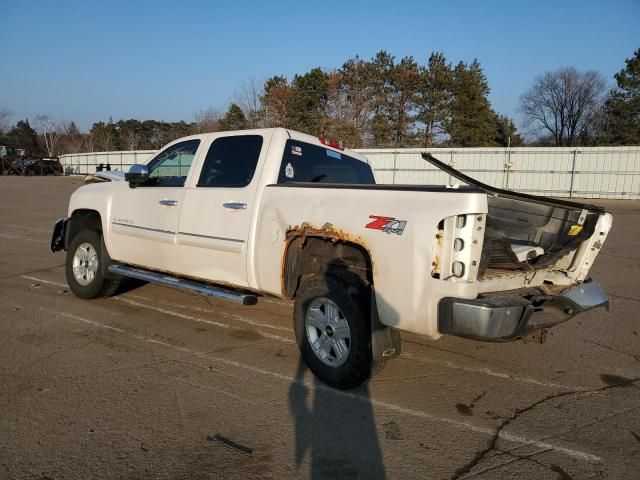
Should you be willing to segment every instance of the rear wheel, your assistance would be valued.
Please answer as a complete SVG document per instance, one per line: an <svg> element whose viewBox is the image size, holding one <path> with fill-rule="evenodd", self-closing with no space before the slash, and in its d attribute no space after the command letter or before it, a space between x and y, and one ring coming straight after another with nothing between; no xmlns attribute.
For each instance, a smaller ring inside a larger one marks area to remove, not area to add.
<svg viewBox="0 0 640 480"><path fill-rule="evenodd" d="M120 283L119 279L103 279L100 262L102 244L99 232L92 230L82 230L71 239L66 260L66 276L68 284L75 295L81 298L90 299L110 296L114 294Z"/></svg>
<svg viewBox="0 0 640 480"><path fill-rule="evenodd" d="M367 381L372 373L372 363L368 289L356 278L347 274L338 276L324 276L316 275L304 281L296 297L294 311L295 331L298 345L302 356L312 372L324 382L336 388L345 389L357 386Z"/></svg>

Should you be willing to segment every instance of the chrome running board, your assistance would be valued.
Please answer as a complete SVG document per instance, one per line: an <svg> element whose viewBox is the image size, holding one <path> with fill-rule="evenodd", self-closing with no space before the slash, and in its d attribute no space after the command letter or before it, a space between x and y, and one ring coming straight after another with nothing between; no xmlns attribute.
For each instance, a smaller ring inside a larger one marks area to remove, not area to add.
<svg viewBox="0 0 640 480"><path fill-rule="evenodd" d="M230 288L225 288L196 281L177 278L161 273L122 265L112 264L107 268L111 273L141 280L173 287L180 289L226 300L245 305L255 305L257 302L257 295L235 291Z"/></svg>

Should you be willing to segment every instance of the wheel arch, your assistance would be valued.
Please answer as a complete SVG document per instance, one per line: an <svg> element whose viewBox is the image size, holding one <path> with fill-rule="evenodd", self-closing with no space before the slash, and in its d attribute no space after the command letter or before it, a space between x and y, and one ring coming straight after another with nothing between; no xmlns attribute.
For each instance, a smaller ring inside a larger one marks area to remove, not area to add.
<svg viewBox="0 0 640 480"><path fill-rule="evenodd" d="M301 282L305 276L316 274L330 274L332 270L336 271L347 272L358 277L362 282L369 286L373 285L373 269L372 258L367 248L362 244L344 237L340 232L309 232L305 230L295 229L288 232L283 258L281 275L282 281L282 294L287 298L295 298Z"/></svg>
<svg viewBox="0 0 640 480"><path fill-rule="evenodd" d="M100 261L102 276L106 279L117 279L121 277L108 271L108 267L112 264L112 260L105 242L103 228L102 217L99 211L92 209L76 209L71 214L65 233L65 250L68 250L71 242L75 235L84 230L94 230L100 233L101 240L100 251Z"/></svg>
<svg viewBox="0 0 640 480"><path fill-rule="evenodd" d="M97 210L89 209L76 209L71 213L68 227L66 230L65 246L67 247L74 236L79 232L86 229L95 230L101 232L103 231L102 218L100 214Z"/></svg>

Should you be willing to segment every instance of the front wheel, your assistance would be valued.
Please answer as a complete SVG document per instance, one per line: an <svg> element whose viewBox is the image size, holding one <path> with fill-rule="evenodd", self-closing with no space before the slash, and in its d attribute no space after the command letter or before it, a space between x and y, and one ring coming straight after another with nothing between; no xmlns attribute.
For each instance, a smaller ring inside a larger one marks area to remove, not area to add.
<svg viewBox="0 0 640 480"><path fill-rule="evenodd" d="M372 358L369 314L370 310L368 290L356 276L347 275L341 276L315 275L303 282L297 295L294 308L294 318L296 338L302 356L313 373L325 383L336 388L345 389L355 387L367 381L372 374Z"/></svg>
<svg viewBox="0 0 640 480"><path fill-rule="evenodd" d="M119 286L120 281L116 279L103 279L100 262L102 244L100 234L93 230L82 230L71 239L66 260L66 276L68 284L75 295L84 299L91 299L113 295Z"/></svg>

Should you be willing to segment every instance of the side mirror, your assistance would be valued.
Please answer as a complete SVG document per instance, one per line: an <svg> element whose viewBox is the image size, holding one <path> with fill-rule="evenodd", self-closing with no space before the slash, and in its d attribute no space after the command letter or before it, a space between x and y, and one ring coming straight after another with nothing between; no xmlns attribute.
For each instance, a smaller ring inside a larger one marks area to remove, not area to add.
<svg viewBox="0 0 640 480"><path fill-rule="evenodd" d="M142 184L148 181L149 177L149 173L147 165L137 164L132 165L127 173L125 173L125 181L129 182L130 186L133 188L138 185Z"/></svg>

